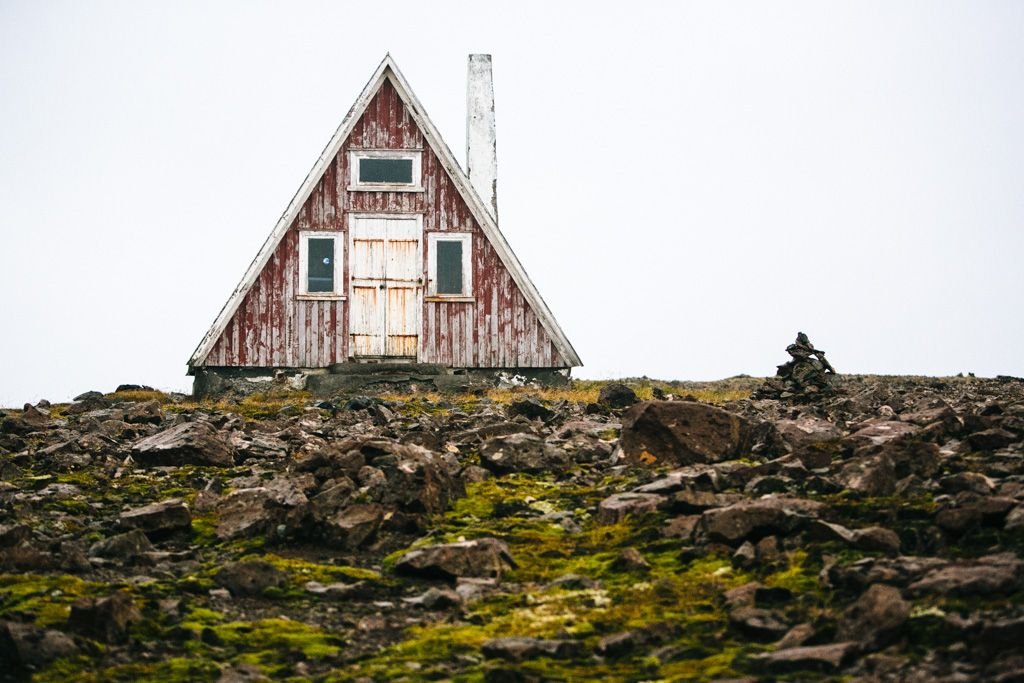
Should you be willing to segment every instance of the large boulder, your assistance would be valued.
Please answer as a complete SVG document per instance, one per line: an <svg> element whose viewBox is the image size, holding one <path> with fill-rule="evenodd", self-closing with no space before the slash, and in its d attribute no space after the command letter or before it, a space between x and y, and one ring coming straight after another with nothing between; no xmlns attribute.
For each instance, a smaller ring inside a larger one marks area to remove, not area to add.
<svg viewBox="0 0 1024 683"><path fill-rule="evenodd" d="M539 437L531 434L520 433L492 439L485 444L480 454L481 464L496 474L503 474L515 472L538 473L557 471L569 465L570 459L564 450L549 444Z"/></svg>
<svg viewBox="0 0 1024 683"><path fill-rule="evenodd" d="M320 533L323 541L331 547L353 550L365 544L373 538L380 526L385 516L384 508L378 504L355 504L327 517L320 522Z"/></svg>
<svg viewBox="0 0 1024 683"><path fill-rule="evenodd" d="M599 392L598 403L603 406L614 409L625 408L637 403L637 394L629 386L619 383L610 383L603 386Z"/></svg>
<svg viewBox="0 0 1024 683"><path fill-rule="evenodd" d="M64 633L54 630L44 630L27 623L9 622L0 622L0 659L5 665L5 670L0 676L6 676L22 670L39 669L55 659L71 656L76 653L78 649L73 640ZM17 676L11 680L21 680Z"/></svg>
<svg viewBox="0 0 1024 683"><path fill-rule="evenodd" d="M861 448L867 446L879 446L893 440L911 436L920 430L914 424L894 420L874 419L858 425L855 431L843 439L844 444L851 449Z"/></svg>
<svg viewBox="0 0 1024 683"><path fill-rule="evenodd" d="M613 495L601 501L598 507L596 522L600 525L615 524L629 517L639 517L656 510L665 500L662 496L650 493L625 492Z"/></svg>
<svg viewBox="0 0 1024 683"><path fill-rule="evenodd" d="M920 579L909 586L910 595L935 594L954 596L987 596L1013 593L1024 587L1024 562L1011 553L1003 553L950 564L932 569Z"/></svg>
<svg viewBox="0 0 1024 683"><path fill-rule="evenodd" d="M868 496L885 496L894 494L898 480L895 471L895 466L890 457L884 453L872 454L853 458L844 464L836 476L837 481L846 489Z"/></svg>
<svg viewBox="0 0 1024 683"><path fill-rule="evenodd" d="M136 462L144 466L174 466L187 464L220 466L225 467L234 465L234 449L229 439L208 423L204 421L183 423L144 438L133 445L131 453Z"/></svg>
<svg viewBox="0 0 1024 683"><path fill-rule="evenodd" d="M191 512L183 500L178 498L172 498L122 512L119 518L119 522L122 527L141 530L147 533L156 534L167 533L182 529L187 529L191 527Z"/></svg>
<svg viewBox="0 0 1024 683"><path fill-rule="evenodd" d="M784 419L774 422L781 439L794 450L837 445L844 433L832 422L814 415L802 414L792 419Z"/></svg>
<svg viewBox="0 0 1024 683"><path fill-rule="evenodd" d="M400 574L448 580L452 581L460 577L473 577L500 578L505 571L516 566L505 543L495 538L482 538L474 540L429 546L410 551L401 557L395 565L395 571Z"/></svg>
<svg viewBox="0 0 1024 683"><path fill-rule="evenodd" d="M108 597L100 598L83 598L72 605L68 623L70 628L88 637L108 643L121 643L127 640L130 627L141 620L142 616L128 592L118 592Z"/></svg>
<svg viewBox="0 0 1024 683"><path fill-rule="evenodd" d="M415 514L436 514L445 511L453 500L464 495L464 487L461 481L452 475L441 456L422 447L411 444L404 444L385 439L374 439L362 443L357 449L364 457L368 465L382 473L384 479L374 493L374 502L378 502L387 507L396 507L404 512Z"/></svg>
<svg viewBox="0 0 1024 683"><path fill-rule="evenodd" d="M801 499L780 497L766 497L761 499L740 502L726 507L708 510L701 515L700 529L710 540L735 544L748 540L753 542L770 535L785 536L797 530L808 520L815 517L824 505L815 501Z"/></svg>
<svg viewBox="0 0 1024 683"><path fill-rule="evenodd" d="M305 473L297 476L279 476L261 486L238 489L231 492L217 503L218 521L216 532L220 540L229 540L265 534L281 536L290 536L304 530L304 523L310 514L311 507L306 493L316 485L312 474Z"/></svg>
<svg viewBox="0 0 1024 683"><path fill-rule="evenodd" d="M885 584L874 584L852 605L844 612L839 624L837 635L838 640L860 641L865 648L876 649L886 646L899 636L901 629L911 614L911 605L903 599L899 589Z"/></svg>
<svg viewBox="0 0 1024 683"><path fill-rule="evenodd" d="M713 406L687 401L650 401L636 404L623 414L620 445L627 464L686 466L695 463L718 462L748 455L756 440L754 426L744 418Z"/></svg>

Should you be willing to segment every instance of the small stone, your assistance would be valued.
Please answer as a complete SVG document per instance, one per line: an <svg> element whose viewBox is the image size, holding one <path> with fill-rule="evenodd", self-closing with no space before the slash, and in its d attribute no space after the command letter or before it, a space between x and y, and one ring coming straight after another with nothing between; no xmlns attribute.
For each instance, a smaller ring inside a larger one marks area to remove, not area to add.
<svg viewBox="0 0 1024 683"><path fill-rule="evenodd" d="M892 554L900 553L901 541L897 532L881 527L875 526L854 530L851 542L856 549L867 551L877 551Z"/></svg>
<svg viewBox="0 0 1024 683"><path fill-rule="evenodd" d="M813 626L809 623L802 623L791 628L774 646L780 650L798 647L804 645L814 636L815 632Z"/></svg>
<svg viewBox="0 0 1024 683"><path fill-rule="evenodd" d="M1024 529L1024 505L1019 505L1008 513L1005 520L1004 529L1007 531L1016 531Z"/></svg>
<svg viewBox="0 0 1024 683"><path fill-rule="evenodd" d="M609 525L618 523L629 517L635 518L657 510L664 499L659 495L647 493L626 492L612 495L599 503L596 520L599 525Z"/></svg>
<svg viewBox="0 0 1024 683"><path fill-rule="evenodd" d="M108 597L93 599L82 599L72 605L68 623L70 628L86 636L108 643L120 643L127 640L130 626L141 620L141 615L130 594L125 592L118 592Z"/></svg>
<svg viewBox="0 0 1024 683"><path fill-rule="evenodd" d="M533 398L525 398L525 399L514 401L507 407L506 412L507 416L511 419L518 416L523 416L530 420L538 420L545 421L553 417L555 413L537 399Z"/></svg>
<svg viewBox="0 0 1024 683"><path fill-rule="evenodd" d="M94 557L130 559L141 555L154 549L154 547L144 532L140 529L133 530L104 539L95 543L89 548L88 555Z"/></svg>
<svg viewBox="0 0 1024 683"><path fill-rule="evenodd" d="M103 394L100 391L91 390L82 393L74 397L72 400L76 402L89 400L92 399L99 399L103 398Z"/></svg>
<svg viewBox="0 0 1024 683"><path fill-rule="evenodd" d="M749 660L756 668L770 674L781 674L799 671L813 671L825 673L831 673L839 670L854 657L858 650L857 644L852 642L838 642L825 645L806 646L791 648L755 655Z"/></svg>
<svg viewBox="0 0 1024 683"><path fill-rule="evenodd" d="M781 548L780 540L774 536L768 536L759 540L755 546L755 552L757 563L764 565L769 565L780 562L784 558Z"/></svg>
<svg viewBox="0 0 1024 683"><path fill-rule="evenodd" d="M403 598L403 601L414 606L429 610L441 610L460 606L462 603L462 598L459 593L452 589L432 587L419 596L408 598Z"/></svg>
<svg viewBox="0 0 1024 683"><path fill-rule="evenodd" d="M618 556L611 562L611 568L616 571L629 572L638 572L642 573L647 572L651 569L651 565L643 556L639 550L634 547L627 547L619 552Z"/></svg>
<svg viewBox="0 0 1024 683"><path fill-rule="evenodd" d="M618 658L628 654L647 643L649 639L644 631L638 630L633 630L622 632L609 635L602 638L598 641L597 649L603 656L611 658Z"/></svg>
<svg viewBox="0 0 1024 683"><path fill-rule="evenodd" d="M328 599L337 600L344 600L360 594L365 590L365 582L359 581L351 584L336 582L325 585L315 581L309 581L304 584L304 589L311 594Z"/></svg>
<svg viewBox="0 0 1024 683"><path fill-rule="evenodd" d="M724 596L727 606L731 608L754 605L756 593L758 589L764 587L758 582L755 581L746 583L725 592Z"/></svg>
<svg viewBox="0 0 1024 683"><path fill-rule="evenodd" d="M19 545L31 537L31 526L24 524L11 524L7 525L0 525L0 548L7 548Z"/></svg>
<svg viewBox="0 0 1024 683"><path fill-rule="evenodd" d="M686 542L691 542L697 525L700 519L700 515L682 515L668 520L662 530L662 534L668 538L676 538Z"/></svg>
<svg viewBox="0 0 1024 683"><path fill-rule="evenodd" d="M549 657L553 659L569 659L580 655L583 651L583 643L571 640L542 639L523 637L509 637L489 640L482 645L482 652L485 657L491 659L502 659L515 662L525 661L545 657Z"/></svg>
<svg viewBox="0 0 1024 683"><path fill-rule="evenodd" d="M721 507L731 501L723 501L719 495L709 491L696 490L687 488L676 492L670 496L668 504L672 511L690 514L701 513L709 509Z"/></svg>
<svg viewBox="0 0 1024 683"><path fill-rule="evenodd" d="M731 611L729 615L730 625L744 635L759 642L773 642L786 634L790 628L780 612L753 607L740 607Z"/></svg>
<svg viewBox="0 0 1024 683"><path fill-rule="evenodd" d="M268 588L283 587L286 582L286 575L276 567L268 562L261 560L246 560L244 561L228 563L214 576L217 583L226 588L235 596L246 595L258 595Z"/></svg>
<svg viewBox="0 0 1024 683"><path fill-rule="evenodd" d="M160 424L163 420L163 412L160 402L156 400L152 400L135 404L125 411L124 422L131 424Z"/></svg>
<svg viewBox="0 0 1024 683"><path fill-rule="evenodd" d="M451 580L465 576L500 578L503 572L516 566L505 543L494 538L483 538L456 543L428 546L411 551L400 557L395 566L395 573Z"/></svg>
<svg viewBox="0 0 1024 683"><path fill-rule="evenodd" d="M752 567L756 561L756 553L754 545L747 540L738 548L732 556L731 561L734 567L745 569Z"/></svg>

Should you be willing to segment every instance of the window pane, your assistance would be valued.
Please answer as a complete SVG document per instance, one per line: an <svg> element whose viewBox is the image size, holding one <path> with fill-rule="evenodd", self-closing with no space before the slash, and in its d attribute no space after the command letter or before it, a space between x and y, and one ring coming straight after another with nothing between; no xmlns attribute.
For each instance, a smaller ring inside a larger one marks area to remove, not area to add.
<svg viewBox="0 0 1024 683"><path fill-rule="evenodd" d="M359 163L359 182L364 183L398 183L411 184L413 180L413 159L365 158L360 158Z"/></svg>
<svg viewBox="0 0 1024 683"><path fill-rule="evenodd" d="M334 238L308 238L308 262L307 266L308 282L307 292L334 292Z"/></svg>
<svg viewBox="0 0 1024 683"><path fill-rule="evenodd" d="M436 260L437 266L436 281L438 294L464 294L463 289L462 255L463 241L445 241L437 240L436 245Z"/></svg>

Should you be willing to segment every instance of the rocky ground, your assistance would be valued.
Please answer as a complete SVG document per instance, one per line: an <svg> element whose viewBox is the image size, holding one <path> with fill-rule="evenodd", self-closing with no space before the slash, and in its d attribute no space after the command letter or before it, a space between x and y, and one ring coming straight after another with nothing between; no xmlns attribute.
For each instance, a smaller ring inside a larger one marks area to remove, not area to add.
<svg viewBox="0 0 1024 683"><path fill-rule="evenodd" d="M46 681L467 680L665 680L1024 681L1024 380L843 377L835 395L808 405L748 398L759 382L579 384L570 389L520 389L461 396L416 394L319 400L284 392L210 404L143 390L85 394L71 404L29 406L0 413L0 679Z"/></svg>

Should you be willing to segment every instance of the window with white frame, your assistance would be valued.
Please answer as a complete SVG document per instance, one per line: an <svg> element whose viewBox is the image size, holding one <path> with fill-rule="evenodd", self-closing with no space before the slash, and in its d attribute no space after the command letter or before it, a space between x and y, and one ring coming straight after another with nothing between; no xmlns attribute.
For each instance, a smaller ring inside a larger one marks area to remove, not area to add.
<svg viewBox="0 0 1024 683"><path fill-rule="evenodd" d="M332 298L340 297L344 292L342 278L343 234L339 232L301 231L299 245L300 273L299 292L300 296Z"/></svg>
<svg viewBox="0 0 1024 683"><path fill-rule="evenodd" d="M350 152L350 167L349 190L360 191L422 191L421 180L421 151L387 150L356 150Z"/></svg>
<svg viewBox="0 0 1024 683"><path fill-rule="evenodd" d="M460 297L464 298L472 296L472 237L470 233L430 233L428 239L429 295L440 297Z"/></svg>

